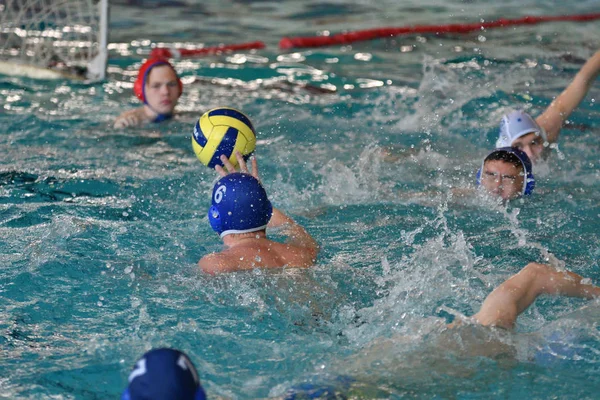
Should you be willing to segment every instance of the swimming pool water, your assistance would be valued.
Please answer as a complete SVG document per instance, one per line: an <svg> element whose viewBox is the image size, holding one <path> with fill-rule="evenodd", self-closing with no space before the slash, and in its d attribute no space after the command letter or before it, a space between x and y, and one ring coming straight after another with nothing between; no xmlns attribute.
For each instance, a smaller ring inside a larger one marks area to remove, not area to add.
<svg viewBox="0 0 600 400"><path fill-rule="evenodd" d="M593 0L571 4L540 1L416 2L412 1L240 2L111 1L109 79L94 85L0 76L0 318L0 396L7 398L118 398L133 362L150 347L173 346L190 354L210 397L259 398L283 396L289 388L308 382L336 388L354 398L596 398L600 347L597 304L571 299L541 299L520 318L515 334L468 326L453 332L443 328L453 315L472 315L492 288L531 261L554 262L599 282L600 240L597 233L600 212L598 84L593 87L561 133L558 150L536 170L537 185L534 197L505 207L476 196L461 202L451 195L451 187L471 186L481 159L492 146L501 114L515 106L539 115L599 46L599 23L557 23L463 35L399 38L302 51L278 51L281 36L422 23L455 23L528 15L591 13L598 8ZM317 265L309 270L257 271L213 277L204 276L195 265L202 255L222 247L205 219L215 174L198 163L189 144L193 123L207 108L226 105L244 110L259 130L258 154L262 177L272 201L304 225L323 246ZM133 76L153 42L218 44L263 39L266 50L176 61L185 85L178 119L160 125L124 130L111 129L115 115L137 103L131 92Z"/></svg>

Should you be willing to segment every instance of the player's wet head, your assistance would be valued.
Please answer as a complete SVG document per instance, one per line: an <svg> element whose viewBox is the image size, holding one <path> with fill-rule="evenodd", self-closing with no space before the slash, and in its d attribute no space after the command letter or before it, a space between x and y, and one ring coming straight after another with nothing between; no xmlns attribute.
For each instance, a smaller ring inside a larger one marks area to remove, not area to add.
<svg viewBox="0 0 600 400"><path fill-rule="evenodd" d="M212 195L212 204L208 212L208 217L211 227L222 237L234 233L247 233L265 229L272 215L272 206L262 185L256 178L249 174L236 172L221 178L215 184Z"/></svg>
<svg viewBox="0 0 600 400"><path fill-rule="evenodd" d="M535 180L532 171L532 165L527 155L521 150L511 147L497 148L487 155L484 160L480 169L477 174L477 185L483 187L491 194L500 197L504 200L508 200L531 194L535 186Z"/></svg>
<svg viewBox="0 0 600 400"><path fill-rule="evenodd" d="M144 354L136 363L128 378L129 384L121 396L121 400L168 400L172 399L185 400L206 400L206 395L200 383L197 371L190 359L183 352L173 349L161 348L152 350Z"/></svg>

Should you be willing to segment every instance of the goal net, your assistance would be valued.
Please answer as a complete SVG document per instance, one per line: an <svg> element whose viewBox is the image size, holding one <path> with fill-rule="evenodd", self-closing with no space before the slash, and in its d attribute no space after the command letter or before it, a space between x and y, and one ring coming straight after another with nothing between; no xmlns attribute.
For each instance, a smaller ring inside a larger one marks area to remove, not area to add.
<svg viewBox="0 0 600 400"><path fill-rule="evenodd" d="M107 42L108 0L0 0L0 74L17 75L43 79L66 78L95 81L104 79L107 60Z"/></svg>

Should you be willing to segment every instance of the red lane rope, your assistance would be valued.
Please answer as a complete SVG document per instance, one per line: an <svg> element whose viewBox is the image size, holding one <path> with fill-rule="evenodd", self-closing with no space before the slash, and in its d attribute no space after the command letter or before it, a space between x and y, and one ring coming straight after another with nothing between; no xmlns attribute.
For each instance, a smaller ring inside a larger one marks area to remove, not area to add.
<svg viewBox="0 0 600 400"><path fill-rule="evenodd" d="M150 54L150 58L180 58L195 57L218 54L226 52L257 49L261 49L265 48L265 44L259 40L254 42L225 45L221 45L196 49L185 49L163 48L154 48Z"/></svg>
<svg viewBox="0 0 600 400"><path fill-rule="evenodd" d="M489 29L520 25L532 25L546 22L565 21L573 21L582 22L600 19L600 13L587 14L566 16L528 16L516 19L500 19L489 22L466 24L428 25L421 25L402 27L391 27L370 29L338 34L331 36L297 37L283 37L278 46L283 49L318 47L337 45L343 45L355 42L402 35L427 33L432 34L457 33L465 33L482 30Z"/></svg>

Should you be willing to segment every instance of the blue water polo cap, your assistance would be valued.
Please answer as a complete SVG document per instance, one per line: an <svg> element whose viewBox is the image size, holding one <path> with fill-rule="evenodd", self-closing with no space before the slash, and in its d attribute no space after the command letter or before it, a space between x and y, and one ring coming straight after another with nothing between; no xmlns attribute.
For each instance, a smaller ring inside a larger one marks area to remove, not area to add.
<svg viewBox="0 0 600 400"><path fill-rule="evenodd" d="M265 229L272 215L272 206L263 187L259 181L250 174L237 172L223 177L216 182L212 195L212 205L208 212L208 218L211 226L222 238L228 234L252 232Z"/></svg>
<svg viewBox="0 0 600 400"><path fill-rule="evenodd" d="M513 141L527 134L532 133L542 137L544 141L547 141L547 137L546 133L529 114L521 110L515 110L504 115L500 123L499 136L496 144L496 148L508 147L512 146Z"/></svg>
<svg viewBox="0 0 600 400"><path fill-rule="evenodd" d="M494 155L500 153L506 153L515 155L521 163L525 174L523 186L521 193L521 195L532 195L535 185L535 181L532 169L532 164L526 153L519 149L514 147L502 147L492 150L484 159L481 167L478 171L476 177L476 182L477 186L481 186L481 177L485 162Z"/></svg>
<svg viewBox="0 0 600 400"><path fill-rule="evenodd" d="M193 364L185 354L175 349L162 348L149 351L140 358L128 378L129 382L128 386L121 396L121 400L206 400L206 395L202 387L196 370Z"/></svg>

